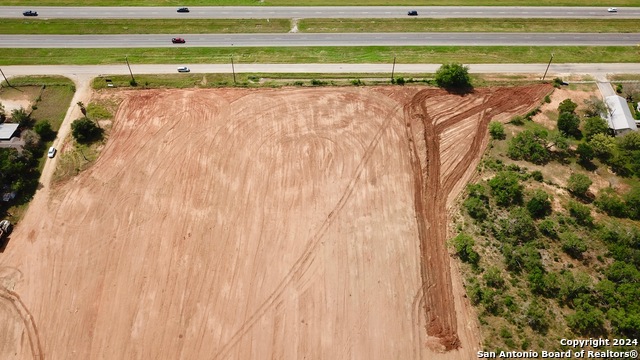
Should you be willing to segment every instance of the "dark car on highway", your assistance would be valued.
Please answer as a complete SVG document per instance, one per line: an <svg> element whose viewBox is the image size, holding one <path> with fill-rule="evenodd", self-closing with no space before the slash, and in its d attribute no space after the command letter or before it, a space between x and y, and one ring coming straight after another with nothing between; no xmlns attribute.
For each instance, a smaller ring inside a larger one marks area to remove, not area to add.
<svg viewBox="0 0 640 360"><path fill-rule="evenodd" d="M172 43L186 43L185 39L181 38L172 38Z"/></svg>
<svg viewBox="0 0 640 360"><path fill-rule="evenodd" d="M22 13L24 14L22 15L27 16L38 16L38 13L35 11L26 11Z"/></svg>
<svg viewBox="0 0 640 360"><path fill-rule="evenodd" d="M182 13L186 13L190 12L189 8L186 7L182 7L177 9L177 12Z"/></svg>
<svg viewBox="0 0 640 360"><path fill-rule="evenodd" d="M417 16L418 14L419 13L415 10L410 10L412 11L408 11L407 15L410 16Z"/></svg>

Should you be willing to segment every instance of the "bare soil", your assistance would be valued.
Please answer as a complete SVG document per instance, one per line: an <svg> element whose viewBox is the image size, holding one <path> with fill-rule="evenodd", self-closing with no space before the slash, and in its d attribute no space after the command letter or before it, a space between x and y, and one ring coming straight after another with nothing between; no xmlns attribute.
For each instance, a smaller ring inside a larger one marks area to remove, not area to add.
<svg viewBox="0 0 640 360"><path fill-rule="evenodd" d="M476 318L465 297L460 276L446 248L449 217L455 199L471 176L487 143L487 125L491 119L504 120L533 108L551 88L545 84L525 87L480 89L464 96L418 87L267 89L150 90L125 93L104 151L94 166L69 181L40 190L0 257L0 357L12 359L247 359L251 358L324 359L461 359L474 357L480 343Z"/></svg>

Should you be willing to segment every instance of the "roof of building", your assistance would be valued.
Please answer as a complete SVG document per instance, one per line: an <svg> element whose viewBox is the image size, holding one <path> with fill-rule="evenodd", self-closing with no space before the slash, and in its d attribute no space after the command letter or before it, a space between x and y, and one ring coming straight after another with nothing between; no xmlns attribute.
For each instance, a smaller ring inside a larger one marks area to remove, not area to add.
<svg viewBox="0 0 640 360"><path fill-rule="evenodd" d="M607 121L611 129L616 130L621 130L625 129L638 130L637 126L625 99L623 97L616 95L605 97L606 103L610 109L610 112L607 117Z"/></svg>
<svg viewBox="0 0 640 360"><path fill-rule="evenodd" d="M0 125L0 140L9 140L19 126L19 124L15 123L3 123L1 124Z"/></svg>

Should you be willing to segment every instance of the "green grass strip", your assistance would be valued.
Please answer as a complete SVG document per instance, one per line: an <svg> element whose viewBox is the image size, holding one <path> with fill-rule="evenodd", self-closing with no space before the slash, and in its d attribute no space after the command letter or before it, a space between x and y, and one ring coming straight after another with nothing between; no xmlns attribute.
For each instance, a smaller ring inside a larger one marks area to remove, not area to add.
<svg viewBox="0 0 640 360"><path fill-rule="evenodd" d="M609 63L613 62L630 63L637 62L640 55L640 46L615 47L586 47L568 46L564 47L536 46L470 46L466 47L454 46L404 46L400 47L384 46L370 47L276 47L254 48L249 47L229 48L166 48L62 49L23 49L9 48L1 50L0 65L17 65L124 64L125 55L133 65L137 63L161 64L229 63L232 55L236 63L391 63L395 55L398 63L440 63L455 62L470 64L475 63L547 63L550 53L555 53L554 63Z"/></svg>
<svg viewBox="0 0 640 360"><path fill-rule="evenodd" d="M464 18L442 19L414 18L404 19L301 19L298 23L298 29L303 32L318 33L365 32L565 32L588 33L598 32L605 33L630 33L637 32L640 28L636 19L618 19L614 20L608 19L478 19Z"/></svg>
<svg viewBox="0 0 640 360"><path fill-rule="evenodd" d="M0 23L0 34L181 34L204 33L280 33L289 32L292 22L288 19L245 19L241 20L231 19L193 19L189 20L169 19L3 19Z"/></svg>
<svg viewBox="0 0 640 360"><path fill-rule="evenodd" d="M187 5L192 6L414 6L418 5L415 0L307 0L303 2L296 0L265 0L261 2L257 0L191 0L186 3L182 0L51 0L33 0L26 6L24 0L0 0L0 6L22 6L26 7L33 6L173 6L178 7ZM597 0L484 0L430 0L429 2L421 5L436 6L596 6L605 7L616 6L620 7L627 6L640 6L640 0L609 0L605 2Z"/></svg>
<svg viewBox="0 0 640 360"><path fill-rule="evenodd" d="M298 31L312 33L367 32L566 32L587 33L591 32L614 33L629 33L638 31L638 21L634 19L443 19L408 18L406 19L301 19L298 23ZM199 19L189 20L167 19L138 19L134 20L122 19L4 19L0 24L0 34L177 34L222 33L286 33L291 29L290 19L245 19L241 20L229 19Z"/></svg>

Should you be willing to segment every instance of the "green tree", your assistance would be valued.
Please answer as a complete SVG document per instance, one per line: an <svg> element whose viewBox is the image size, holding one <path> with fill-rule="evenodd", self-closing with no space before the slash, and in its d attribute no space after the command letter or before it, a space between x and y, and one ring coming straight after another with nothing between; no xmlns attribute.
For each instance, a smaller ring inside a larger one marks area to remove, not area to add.
<svg viewBox="0 0 640 360"><path fill-rule="evenodd" d="M550 153L547 147L547 142L546 138L548 134L544 131L536 131L524 130L509 141L507 154L511 159L518 160L525 160L537 164L544 164L550 160Z"/></svg>
<svg viewBox="0 0 640 360"><path fill-rule="evenodd" d="M505 139L506 137L504 126L502 123L495 121L491 121L489 124L489 132L492 139L501 140Z"/></svg>
<svg viewBox="0 0 640 360"><path fill-rule="evenodd" d="M50 141L54 139L56 135L56 133L52 128L50 123L46 120L41 120L36 123L34 127L34 131L40 135L41 139L45 141Z"/></svg>
<svg viewBox="0 0 640 360"><path fill-rule="evenodd" d="M624 196L626 208L628 212L628 216L633 219L640 220L640 186L635 186Z"/></svg>
<svg viewBox="0 0 640 360"><path fill-rule="evenodd" d="M589 117L589 118L585 119L584 126L584 132L587 139L588 140L592 139L594 135L598 134L602 134L606 135L609 134L609 127L606 121L599 116Z"/></svg>
<svg viewBox="0 0 640 360"><path fill-rule="evenodd" d="M523 186L520 184L518 176L516 173L508 171L501 171L488 182L490 187L492 196L495 198L497 204L501 206L508 206L522 202Z"/></svg>
<svg viewBox="0 0 640 360"><path fill-rule="evenodd" d="M544 308L534 298L529 305L526 312L526 320L528 325L534 330L542 334L546 334L548 327L548 322L546 312Z"/></svg>
<svg viewBox="0 0 640 360"><path fill-rule="evenodd" d="M587 247L583 240L575 234L571 232L566 232L559 235L561 243L562 250L572 257L577 259L581 258L583 253L587 250Z"/></svg>
<svg viewBox="0 0 640 360"><path fill-rule="evenodd" d="M31 127L32 125L32 121L29 114L24 108L20 107L21 108L12 110L11 115L12 120L14 123L18 123L20 127Z"/></svg>
<svg viewBox="0 0 640 360"><path fill-rule="evenodd" d="M86 118L82 118L74 121L71 123L72 134L75 140L79 143L85 144L93 142L101 139L103 132L94 122Z"/></svg>
<svg viewBox="0 0 640 360"><path fill-rule="evenodd" d="M41 139L40 137L35 131L27 129L22 131L21 136L22 139L25 143L24 148L32 152L36 151L40 148L41 144Z"/></svg>
<svg viewBox="0 0 640 360"><path fill-rule="evenodd" d="M576 310L574 314L567 316L567 323L572 330L578 334L587 336L588 335L596 336L604 333L604 315L602 311L587 302L587 301L581 299L576 301Z"/></svg>
<svg viewBox="0 0 640 360"><path fill-rule="evenodd" d="M542 218L550 214L552 210L550 198L548 193L540 189L536 189L533 193L530 200L526 203L526 207L532 217L537 218Z"/></svg>
<svg viewBox="0 0 640 360"><path fill-rule="evenodd" d="M570 192L576 196L580 197L584 197L592 184L591 179L586 175L578 173L573 173L575 174L571 174L568 180L567 187Z"/></svg>
<svg viewBox="0 0 640 360"><path fill-rule="evenodd" d="M558 237L557 230L557 224L554 220L548 219L546 219L541 221L538 225L538 230L544 235L550 238L554 239Z"/></svg>
<svg viewBox="0 0 640 360"><path fill-rule="evenodd" d="M571 112L561 112L558 118L557 125L560 132L566 136L572 136L576 137L579 133L580 118L575 114Z"/></svg>
<svg viewBox="0 0 640 360"><path fill-rule="evenodd" d="M472 88L471 81L468 71L468 67L457 63L451 63L447 64L443 64L436 72L435 79L436 84L440 87L448 89L458 89L463 90Z"/></svg>
<svg viewBox="0 0 640 360"><path fill-rule="evenodd" d="M580 143L577 147L576 152L579 156L579 160L584 163L590 162L594 157L595 153L592 147L587 143Z"/></svg>
<svg viewBox="0 0 640 360"><path fill-rule="evenodd" d="M524 208L519 207L510 211L506 219L501 219L499 222L499 229L497 236L502 242L507 241L513 243L523 243L531 241L537 237L537 233L534 221L529 214Z"/></svg>
<svg viewBox="0 0 640 360"><path fill-rule="evenodd" d="M579 203L575 201L570 200L567 206L570 215L575 219L578 224L590 226L593 222L593 219L591 215L590 208L587 206Z"/></svg>
<svg viewBox="0 0 640 360"><path fill-rule="evenodd" d="M608 108L604 101L592 95L589 99L584 99L585 109L585 115L588 117L599 117L608 112ZM605 124L606 126L606 121Z"/></svg>
<svg viewBox="0 0 640 360"><path fill-rule="evenodd" d="M577 107L577 104L572 101L572 100L568 98L564 100L559 104L558 109L559 114L566 113L574 113Z"/></svg>
<svg viewBox="0 0 640 360"><path fill-rule="evenodd" d="M608 135L599 133L592 136L588 143L593 149L595 156L603 160L607 160L613 155L616 148L615 139Z"/></svg>
<svg viewBox="0 0 640 360"><path fill-rule="evenodd" d="M487 217L488 213L487 209L486 204L483 200L477 197L469 197L464 201L463 205L471 217L477 220L484 221Z"/></svg>
<svg viewBox="0 0 640 360"><path fill-rule="evenodd" d="M625 202L618 196L614 190L610 188L607 188L600 191L594 203L597 208L609 215L621 218L627 216L627 210Z"/></svg>
<svg viewBox="0 0 640 360"><path fill-rule="evenodd" d="M466 234L462 233L451 240L455 249L456 253L462 261L477 265L480 257L478 253L473 249L475 242L472 237Z"/></svg>

